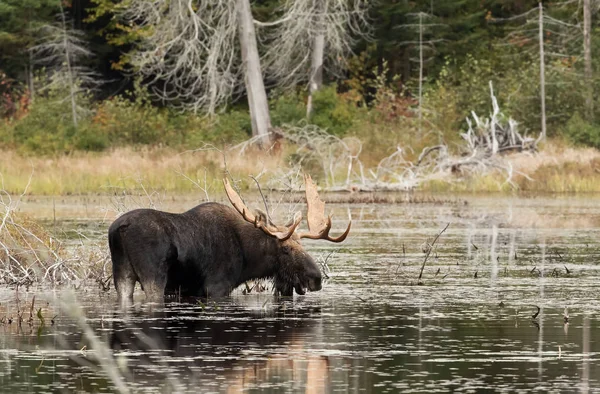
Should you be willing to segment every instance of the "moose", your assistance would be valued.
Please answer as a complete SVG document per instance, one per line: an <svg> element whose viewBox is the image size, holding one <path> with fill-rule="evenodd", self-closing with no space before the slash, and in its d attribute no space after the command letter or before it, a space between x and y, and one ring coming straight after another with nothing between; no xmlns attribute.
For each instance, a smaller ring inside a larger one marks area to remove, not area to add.
<svg viewBox="0 0 600 394"><path fill-rule="evenodd" d="M295 232L302 219L302 213L298 211L286 226L276 226L262 211L255 214L249 210L226 178L224 182L225 191L233 208L223 204L212 202L203 203L183 213L171 213L150 209L137 209L124 214L115 220L109 228L108 237L112 262L114 283L119 301L123 306L132 303L135 284L139 282L148 300L162 302L166 294L179 294L185 297L220 297L229 295L235 288L249 280L258 279L273 279L275 294L292 297L294 290L301 296L307 291L317 291L321 289L321 272L314 260L304 249L300 242L302 238L327 240L333 242L343 242L351 229L351 220L343 234L335 239L328 235L332 225L331 216L325 216L325 203L320 200L316 186L310 176L304 175L305 186L308 232Z"/></svg>

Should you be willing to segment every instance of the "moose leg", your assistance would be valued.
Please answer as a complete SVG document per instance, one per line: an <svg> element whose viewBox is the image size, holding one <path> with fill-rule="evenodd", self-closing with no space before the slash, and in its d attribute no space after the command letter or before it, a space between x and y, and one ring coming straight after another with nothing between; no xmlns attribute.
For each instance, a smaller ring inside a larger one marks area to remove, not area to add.
<svg viewBox="0 0 600 394"><path fill-rule="evenodd" d="M162 303L164 300L165 291L167 283L167 271L165 267L163 270L164 264L160 263L158 267L154 267L141 275L140 281L144 292L146 296L147 301Z"/></svg>
<svg viewBox="0 0 600 394"><path fill-rule="evenodd" d="M170 257L154 258L151 254L145 255L144 263L140 265L145 268L143 272L139 272L140 282L145 293L147 301L160 303L164 302L164 298L168 280L168 269L170 262Z"/></svg>
<svg viewBox="0 0 600 394"><path fill-rule="evenodd" d="M133 296L137 277L129 265L113 265L113 272L114 282L118 297L118 302L124 307L133 304Z"/></svg>
<svg viewBox="0 0 600 394"><path fill-rule="evenodd" d="M224 297L229 295L233 289L232 284L227 281L213 281L208 280L204 283L209 283L205 288L205 293L204 295L208 298L217 298Z"/></svg>

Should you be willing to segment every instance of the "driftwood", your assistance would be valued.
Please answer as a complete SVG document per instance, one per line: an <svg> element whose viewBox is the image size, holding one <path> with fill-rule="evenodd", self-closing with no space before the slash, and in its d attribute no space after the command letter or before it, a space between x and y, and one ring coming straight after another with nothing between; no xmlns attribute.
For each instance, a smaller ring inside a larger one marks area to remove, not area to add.
<svg viewBox="0 0 600 394"><path fill-rule="evenodd" d="M471 114L473 121L467 117L468 129L466 133L461 133L462 138L467 142L467 151L471 153L477 150L483 150L489 155L495 155L499 153L510 151L535 151L537 143L541 138L536 139L523 135L518 132L518 123L513 119L509 117L508 120L501 112L496 98L494 95L492 82L490 80L489 84L493 109L490 118L480 118L473 110Z"/></svg>
<svg viewBox="0 0 600 394"><path fill-rule="evenodd" d="M366 170L360 159L363 144L356 138L341 138L330 134L314 125L294 126L284 126L273 131L278 136L296 145L296 167L279 176L287 178L298 172L298 167L306 164L310 161L319 163L323 172L324 188L331 191L349 190L354 191L394 191L414 189L424 182L434 180L453 182L459 180L461 176L481 175L492 172L500 172L506 176L504 183L515 186L511 178L516 172L503 154L509 152L535 152L540 138L535 139L519 132L517 121L502 114L490 82L492 110L489 118L481 117L472 111L472 118L467 118L468 130L460 135L466 143L459 147L459 154L452 154L446 145L442 144L424 148L416 160L411 161L406 158L406 149L398 146L392 154L382 159L375 168Z"/></svg>

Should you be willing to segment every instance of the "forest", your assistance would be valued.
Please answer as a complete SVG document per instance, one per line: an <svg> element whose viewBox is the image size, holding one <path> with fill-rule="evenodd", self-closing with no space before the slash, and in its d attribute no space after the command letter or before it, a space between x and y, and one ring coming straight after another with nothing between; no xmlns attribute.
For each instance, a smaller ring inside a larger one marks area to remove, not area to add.
<svg viewBox="0 0 600 394"><path fill-rule="evenodd" d="M600 343L592 334L600 331L600 116L599 74L600 0L0 0L0 381L7 392L221 393L444 392L600 392Z"/></svg>
<svg viewBox="0 0 600 394"><path fill-rule="evenodd" d="M363 189L410 189L416 187L475 190L526 189L557 191L595 191L597 157L594 148L600 148L600 123L596 120L598 78L594 63L598 4L592 0L543 2L516 0L462 0L458 1L354 0L217 0L210 2L187 0L1 0L0 11L0 143L6 154L0 166L3 174L14 173L13 191L22 189L32 165L40 170L46 160L54 171L76 172L84 161L94 168L127 158L138 167L148 164L148 172L162 172L145 162L144 155L165 159L182 151L213 149L213 157L180 169L184 177L198 179L219 164L219 152L235 147L245 152L250 144L263 150L284 144L284 158L267 160L321 169L329 187L347 187L354 183ZM95 173L96 181L74 177L73 185L47 180L45 185L33 182L34 192L49 194L96 192L112 180ZM524 151L539 152L537 163L507 162L504 156ZM447 171L468 176L468 182L450 183L440 180ZM182 189L181 182L175 180L165 188Z"/></svg>

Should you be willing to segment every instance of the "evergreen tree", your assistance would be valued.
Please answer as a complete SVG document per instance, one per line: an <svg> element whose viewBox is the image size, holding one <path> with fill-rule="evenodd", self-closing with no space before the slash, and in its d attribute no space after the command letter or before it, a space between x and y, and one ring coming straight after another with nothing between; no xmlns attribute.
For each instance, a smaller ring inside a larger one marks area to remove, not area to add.
<svg viewBox="0 0 600 394"><path fill-rule="evenodd" d="M30 78L31 64L27 49L35 44L37 28L54 20L54 15L60 10L60 0L1 0L0 5L0 68L10 77L20 81L24 81Z"/></svg>

